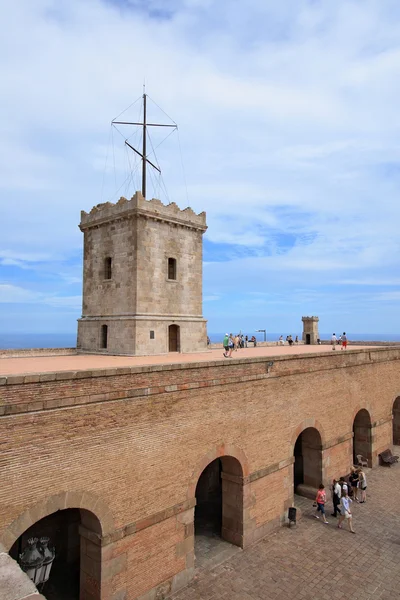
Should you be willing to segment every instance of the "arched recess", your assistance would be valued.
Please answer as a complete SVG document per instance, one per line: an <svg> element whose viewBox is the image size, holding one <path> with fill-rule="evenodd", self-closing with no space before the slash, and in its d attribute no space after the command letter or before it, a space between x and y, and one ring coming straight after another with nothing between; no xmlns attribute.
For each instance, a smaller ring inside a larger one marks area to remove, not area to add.
<svg viewBox="0 0 400 600"><path fill-rule="evenodd" d="M229 444L215 447L201 460L191 478L188 490L188 499L196 499L194 522L196 541L203 535L210 540L219 538L241 547L244 543L244 488L245 478L249 472L248 462L243 450ZM198 559L198 552L196 548L196 556Z"/></svg>
<svg viewBox="0 0 400 600"><path fill-rule="evenodd" d="M243 471L240 463L236 458L229 456L222 456L221 458L217 458L207 465L201 474L198 480L195 493L196 501L194 520L195 536L220 538L238 546L243 546Z"/></svg>
<svg viewBox="0 0 400 600"><path fill-rule="evenodd" d="M398 396L395 400L393 406L393 444L396 445L400 445L400 396Z"/></svg>
<svg viewBox="0 0 400 600"><path fill-rule="evenodd" d="M357 464L357 455L360 455L367 460L369 468L372 466L372 425L370 413L364 407L356 413L353 423L353 460L354 464Z"/></svg>
<svg viewBox="0 0 400 600"><path fill-rule="evenodd" d="M94 534L100 536L101 526L96 516L88 511L76 508L67 508L53 513L39 520L26 530L16 541L10 549L10 556L16 560L26 546L28 539L46 536L50 538L50 544L54 545L56 556L51 570L49 579L42 590L47 600L101 600L101 546L89 538ZM86 528L89 523L91 529Z"/></svg>
<svg viewBox="0 0 400 600"><path fill-rule="evenodd" d="M47 600L63 600L63 598L74 598L81 600L101 600L101 541L103 536L114 531L114 523L112 515L105 503L94 494L83 492L65 492L51 497L47 501L39 502L21 515L7 528L3 532L0 538L12 557L16 559L30 537L48 536L56 549L56 556L49 581L43 590Z"/></svg>
<svg viewBox="0 0 400 600"><path fill-rule="evenodd" d="M293 472L295 493L308 496L313 494L323 480L322 443L322 439L319 431L314 427L306 427L298 436L294 445L293 453L294 457L294 467Z"/></svg>

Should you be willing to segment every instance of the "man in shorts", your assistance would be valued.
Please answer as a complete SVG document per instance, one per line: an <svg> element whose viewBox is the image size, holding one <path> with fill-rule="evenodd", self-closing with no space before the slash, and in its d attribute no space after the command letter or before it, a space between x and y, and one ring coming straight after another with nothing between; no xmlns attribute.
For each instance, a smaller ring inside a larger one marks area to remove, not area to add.
<svg viewBox="0 0 400 600"><path fill-rule="evenodd" d="M224 352L224 357L228 358L227 357L229 350L229 335L230 334L226 333L223 339L223 346L225 351Z"/></svg>
<svg viewBox="0 0 400 600"><path fill-rule="evenodd" d="M347 337L345 332L344 331L341 337L342 343L341 348L342 350L346 350L347 348Z"/></svg>

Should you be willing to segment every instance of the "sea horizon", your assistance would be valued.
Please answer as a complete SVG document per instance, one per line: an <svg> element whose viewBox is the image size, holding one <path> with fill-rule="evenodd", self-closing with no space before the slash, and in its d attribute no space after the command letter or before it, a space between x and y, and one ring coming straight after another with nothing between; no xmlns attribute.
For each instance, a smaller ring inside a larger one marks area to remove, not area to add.
<svg viewBox="0 0 400 600"><path fill-rule="evenodd" d="M0 335L0 350L15 349L68 348L76 348L76 333L45 333L41 334L33 333L6 333ZM350 333L346 333L349 341L391 342L400 342L400 333ZM294 339L297 334L300 340L303 332L267 332L266 337L268 341L277 341L281 334L285 340L287 335L292 335ZM208 335L212 343L222 342L225 333L218 333L209 332ZM242 330L243 335L256 336L257 341L264 341L264 334L252 331ZM330 339L332 333L320 333L321 340L326 340ZM341 334L337 332L337 337Z"/></svg>

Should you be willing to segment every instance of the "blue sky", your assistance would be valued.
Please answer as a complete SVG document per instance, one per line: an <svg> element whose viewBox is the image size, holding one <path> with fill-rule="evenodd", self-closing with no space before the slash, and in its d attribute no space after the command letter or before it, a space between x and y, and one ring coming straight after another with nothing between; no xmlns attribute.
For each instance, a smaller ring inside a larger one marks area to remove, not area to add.
<svg viewBox="0 0 400 600"><path fill-rule="evenodd" d="M321 331L346 330L356 333L400 332L399 207L400 159L400 6L397 0L285 0L235 0L20 0L12 3L1 0L0 60L2 79L0 138L0 332L74 332L80 312L82 235L77 227L82 209L132 193L138 185L136 175L124 183L134 158L125 152L122 137L110 130L110 121L140 95L144 78L149 95L179 124L179 136L173 134L157 151L167 195L155 180L148 193L206 213L209 227L204 239L204 315L209 321L209 331L262 328L272 331L300 331L302 315L318 314ZM151 105L151 117L167 119L155 105ZM126 112L125 117L139 117L138 103Z"/></svg>

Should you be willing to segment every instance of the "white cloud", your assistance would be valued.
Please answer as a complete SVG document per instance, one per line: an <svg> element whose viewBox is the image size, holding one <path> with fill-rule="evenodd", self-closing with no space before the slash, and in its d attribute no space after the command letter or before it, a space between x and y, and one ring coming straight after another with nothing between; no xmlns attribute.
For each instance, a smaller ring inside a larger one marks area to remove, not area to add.
<svg viewBox="0 0 400 600"><path fill-rule="evenodd" d="M115 0L22 0L12 3L0 0L3 17L0 34L0 67L2 71L0 142L0 199L2 207L0 262L5 267L37 268L37 263L60 277L54 288L53 308L65 292L68 306L79 305L74 289L60 292L62 285L79 285L79 271L58 266L73 259L79 268L82 236L77 227L80 211L115 196L116 190L129 196L139 184L135 178L124 183L130 158L121 144L112 150L107 144L110 120L139 95L145 77L149 94L179 123L189 202L181 173L178 139L172 136L160 149L159 155L171 200L208 212L207 241L227 248L224 258L215 264L211 248L205 271L205 299L219 295L219 290L240 280L247 290L283 289L306 280L310 286L339 284L346 295L354 281L394 281L399 252L400 118L398 108L400 73L398 23L400 7L393 1L315 3L308 0L250 0L231 3L221 0L132 1L119 5ZM140 117L136 104L126 116ZM166 118L153 107L154 118ZM14 290L15 298L28 293Z"/></svg>
<svg viewBox="0 0 400 600"><path fill-rule="evenodd" d="M52 295L9 284L0 284L0 303L15 304L40 304L58 308L67 308L75 310L80 310L82 303L82 295L70 296L60 296Z"/></svg>

